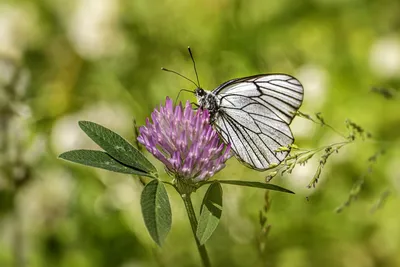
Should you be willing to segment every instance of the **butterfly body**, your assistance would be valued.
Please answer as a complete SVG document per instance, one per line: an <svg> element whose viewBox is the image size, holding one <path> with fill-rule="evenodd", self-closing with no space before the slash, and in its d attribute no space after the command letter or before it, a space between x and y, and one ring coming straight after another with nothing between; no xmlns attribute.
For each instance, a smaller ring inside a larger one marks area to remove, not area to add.
<svg viewBox="0 0 400 267"><path fill-rule="evenodd" d="M196 88L195 90L195 94L198 100L198 104L201 108L206 109L209 111L210 115L210 123L213 123L218 115L219 110L218 103L218 99L215 94L211 91L205 90L201 88Z"/></svg>
<svg viewBox="0 0 400 267"><path fill-rule="evenodd" d="M238 159L247 166L261 171L269 168L271 164L278 164L285 159L289 151L276 152L279 147L286 147L293 143L294 139L289 125L303 100L303 88L300 82L292 76L284 74L261 74L227 81L212 91L208 91L198 87L195 91L199 106L208 110L210 114L210 121L226 143L230 143Z"/></svg>

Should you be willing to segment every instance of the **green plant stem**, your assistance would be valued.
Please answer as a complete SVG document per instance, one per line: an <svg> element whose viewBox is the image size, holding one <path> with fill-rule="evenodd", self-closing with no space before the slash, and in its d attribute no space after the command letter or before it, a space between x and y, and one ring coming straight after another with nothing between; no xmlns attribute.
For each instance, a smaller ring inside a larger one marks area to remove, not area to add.
<svg viewBox="0 0 400 267"><path fill-rule="evenodd" d="M199 253L204 267L210 267L211 265L205 246L200 244L200 243L196 235L197 226L198 224L196 216L191 199L191 195L189 194L181 194L182 198L185 205L193 233Z"/></svg>

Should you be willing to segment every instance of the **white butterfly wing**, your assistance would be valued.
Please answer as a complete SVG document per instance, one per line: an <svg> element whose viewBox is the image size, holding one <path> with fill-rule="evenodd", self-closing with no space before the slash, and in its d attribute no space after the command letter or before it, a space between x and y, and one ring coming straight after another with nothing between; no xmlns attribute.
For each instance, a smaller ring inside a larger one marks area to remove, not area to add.
<svg viewBox="0 0 400 267"><path fill-rule="evenodd" d="M289 152L275 152L280 146L287 146L293 143L294 139L288 124L292 121L294 115L302 103L303 95L303 88L300 82L291 76L283 74L270 74L249 77L228 81L213 91L217 98L219 103L219 111L214 124L224 140L232 144L232 148L240 160L256 169L263 170L267 169L272 164L278 164L283 161Z"/></svg>

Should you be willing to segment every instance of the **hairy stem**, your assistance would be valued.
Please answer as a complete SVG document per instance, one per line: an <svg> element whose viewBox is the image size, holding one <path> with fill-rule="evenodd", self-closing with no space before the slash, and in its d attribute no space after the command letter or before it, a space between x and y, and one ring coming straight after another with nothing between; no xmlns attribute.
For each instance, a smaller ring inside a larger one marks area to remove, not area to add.
<svg viewBox="0 0 400 267"><path fill-rule="evenodd" d="M185 205L186 209L188 215L192 230L196 243L202 262L203 266L206 267L210 267L211 265L205 246L200 244L200 243L196 235L197 226L198 224L196 216L191 199L191 195L189 194L181 194L182 198Z"/></svg>

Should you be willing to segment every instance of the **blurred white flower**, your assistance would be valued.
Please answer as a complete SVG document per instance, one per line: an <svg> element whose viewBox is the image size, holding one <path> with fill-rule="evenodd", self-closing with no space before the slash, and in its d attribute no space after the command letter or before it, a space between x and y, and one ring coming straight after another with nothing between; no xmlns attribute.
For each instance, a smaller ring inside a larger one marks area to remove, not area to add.
<svg viewBox="0 0 400 267"><path fill-rule="evenodd" d="M137 177L132 178L123 174L119 174L113 173L111 176L110 173L103 170L99 170L98 172L100 180L106 185L104 193L98 196L94 204L94 211L100 216L105 216L110 208L124 211L131 212L133 206L140 201L141 190L143 189L143 185L142 185L137 181ZM140 209L135 212L140 213Z"/></svg>
<svg viewBox="0 0 400 267"><path fill-rule="evenodd" d="M70 173L59 168L50 168L41 170L36 179L33 179L29 186L22 188L18 196L18 206L23 216L24 228L29 231L34 231L39 228L52 226L48 224L56 221L59 219L64 219L68 210L73 192L76 184L75 180L70 177Z"/></svg>
<svg viewBox="0 0 400 267"><path fill-rule="evenodd" d="M33 10L27 10L26 8L15 5L0 4L0 54L6 55L11 58L18 59L22 56L23 51L27 44L30 40L34 32L34 28L36 24Z"/></svg>
<svg viewBox="0 0 400 267"><path fill-rule="evenodd" d="M297 74L295 75L299 80L302 84L305 90L305 95L303 105L310 106L315 110L322 106L325 100L327 89L327 80L328 76L326 70L319 66L311 64L307 64L302 66L297 70Z"/></svg>
<svg viewBox="0 0 400 267"><path fill-rule="evenodd" d="M17 69L16 70L15 62L9 58L8 58L5 57L0 59L0 85L2 86L7 85L11 83ZM1 43L0 45L0 53L2 52L1 49ZM0 24L1 22L1 16L0 18Z"/></svg>
<svg viewBox="0 0 400 267"><path fill-rule="evenodd" d="M124 176L122 180L117 183L113 184L108 190L112 202L116 208L121 209L129 208L131 203L139 198L141 194L141 190L138 190L140 187L134 185L132 179L129 177ZM136 177L134 177L134 179L139 179Z"/></svg>
<svg viewBox="0 0 400 267"><path fill-rule="evenodd" d="M377 40L372 46L370 52L370 58L369 60L371 69L374 73L378 75L386 78L391 77L400 77L400 39L393 37L385 37Z"/></svg>
<svg viewBox="0 0 400 267"><path fill-rule="evenodd" d="M80 119L75 115L69 115L57 120L52 129L51 137L52 145L53 149L55 150L56 154L59 154L66 151L80 148L84 144L82 143L87 143L88 139L85 139L85 134L81 132L80 128L78 126L78 122Z"/></svg>
<svg viewBox="0 0 400 267"><path fill-rule="evenodd" d="M289 177L287 177L287 181L289 184L287 187L296 192L296 194L303 195L310 195L314 193L321 187L320 182L324 180L323 173L326 166L325 166L321 175L317 185L315 189L310 189L307 187L314 176L317 169L318 163L315 159L319 159L317 154L314 159L310 159L304 166L296 166L293 170Z"/></svg>
<svg viewBox="0 0 400 267"><path fill-rule="evenodd" d="M315 124L310 121L306 120L302 118L298 118L296 117L291 124L290 128L291 128L293 134L296 138L305 139L312 139L316 130Z"/></svg>
<svg viewBox="0 0 400 267"><path fill-rule="evenodd" d="M318 110L324 103L326 95L327 89L327 72L323 68L316 65L307 64L302 66L297 70L297 74L295 75L303 85L305 92L302 107L307 106L311 107L312 110ZM312 123L300 118L295 118L291 126L294 136L301 138L312 138L313 134L315 131L315 125Z"/></svg>
<svg viewBox="0 0 400 267"><path fill-rule="evenodd" d="M118 53L123 47L122 35L118 28L118 20L119 2L112 0L78 0L75 11L71 18L69 18L68 28L69 36L77 51L82 57L94 59Z"/></svg>
<svg viewBox="0 0 400 267"><path fill-rule="evenodd" d="M60 154L66 151L71 150L84 148L99 149L97 145L87 137L83 131L78 127L78 122L82 120L89 120L101 124L115 132L122 133L127 132L131 133L133 139L133 124L132 120L133 118L125 108L120 103L113 104L102 102L91 105L91 106L77 113L66 116L56 121L52 129L51 138L51 142L55 153Z"/></svg>
<svg viewBox="0 0 400 267"><path fill-rule="evenodd" d="M29 165L32 166L42 158L47 152L47 146L48 136L44 134L35 134L30 141L29 144L30 145L25 148L24 158L23 156L24 162L25 162Z"/></svg>

